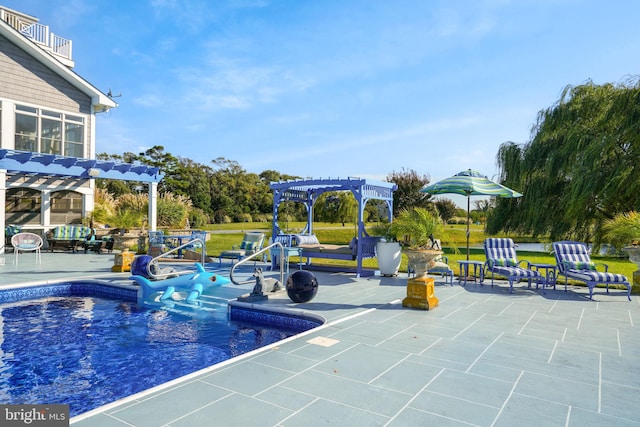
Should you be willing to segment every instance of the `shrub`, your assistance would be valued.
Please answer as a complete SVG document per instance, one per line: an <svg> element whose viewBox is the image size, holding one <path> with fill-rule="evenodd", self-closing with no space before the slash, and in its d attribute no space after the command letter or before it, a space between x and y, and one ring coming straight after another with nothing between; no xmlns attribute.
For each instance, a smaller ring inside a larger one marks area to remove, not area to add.
<svg viewBox="0 0 640 427"><path fill-rule="evenodd" d="M177 195L168 192L163 194L158 200L158 227L180 228L185 226L187 221L189 212L192 208L191 200L183 196Z"/></svg>
<svg viewBox="0 0 640 427"><path fill-rule="evenodd" d="M259 222L272 222L273 216L272 214L259 214L254 217L254 221Z"/></svg>
<svg viewBox="0 0 640 427"><path fill-rule="evenodd" d="M96 222L103 223L107 223L110 217L114 215L116 210L116 201L112 194L111 194L104 189L96 188L94 196L94 209L92 213L92 219Z"/></svg>
<svg viewBox="0 0 640 427"><path fill-rule="evenodd" d="M201 209L197 208L192 208L189 212L188 217L191 228L202 228L209 223L209 219L205 212Z"/></svg>
<svg viewBox="0 0 640 427"><path fill-rule="evenodd" d="M251 214L247 213L243 213L236 216L236 222L253 222L253 220Z"/></svg>

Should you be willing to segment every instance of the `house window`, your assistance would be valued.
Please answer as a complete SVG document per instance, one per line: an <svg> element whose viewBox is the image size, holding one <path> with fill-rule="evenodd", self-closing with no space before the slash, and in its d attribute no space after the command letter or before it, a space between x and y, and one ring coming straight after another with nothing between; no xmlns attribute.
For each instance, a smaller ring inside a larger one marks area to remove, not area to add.
<svg viewBox="0 0 640 427"><path fill-rule="evenodd" d="M39 224L41 217L41 194L38 190L19 188L7 189L5 208L5 222L8 224Z"/></svg>
<svg viewBox="0 0 640 427"><path fill-rule="evenodd" d="M62 149L62 127L61 114L48 111L42 111L41 126L41 152L51 154L62 154L61 147Z"/></svg>
<svg viewBox="0 0 640 427"><path fill-rule="evenodd" d="M65 190L63 191L53 192L50 199L51 203L50 219L52 224L68 224L73 222L77 222L82 219L82 209L83 199L81 194L73 191Z"/></svg>
<svg viewBox="0 0 640 427"><path fill-rule="evenodd" d="M16 132L15 147L17 150L32 151L39 151L37 147L37 140L38 128L37 124L38 120L37 116L16 112ZM28 107L23 107L22 111L31 113L35 113L37 109L28 109ZM16 106L17 110L21 106Z"/></svg>
<svg viewBox="0 0 640 427"><path fill-rule="evenodd" d="M75 157L84 157L84 118L66 114L65 117L65 155Z"/></svg>
<svg viewBox="0 0 640 427"><path fill-rule="evenodd" d="M84 157L84 121L83 117L16 104L16 124L15 149L34 152L80 157Z"/></svg>

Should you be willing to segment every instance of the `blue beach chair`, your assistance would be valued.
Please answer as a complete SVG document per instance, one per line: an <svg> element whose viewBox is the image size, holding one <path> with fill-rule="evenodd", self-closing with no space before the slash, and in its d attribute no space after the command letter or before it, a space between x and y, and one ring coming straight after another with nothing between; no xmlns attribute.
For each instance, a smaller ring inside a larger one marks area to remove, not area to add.
<svg viewBox="0 0 640 427"><path fill-rule="evenodd" d="M567 289L567 283L569 278L585 282L589 289L589 298L592 299L593 295L593 290L597 284L606 284L606 293L609 293L609 284L622 285L627 286L627 297L630 302L631 286L628 279L624 275L608 272L608 265L603 263L595 263L591 261L589 251L585 243L570 241L552 242L559 274L565 275L565 292ZM597 266L601 266L605 271L597 271Z"/></svg>
<svg viewBox="0 0 640 427"><path fill-rule="evenodd" d="M487 271L492 273L491 282L492 287L495 274L504 276L509 280L510 292L513 292L513 282L517 280L526 279L530 288L532 280L536 280L536 289L543 279L539 272L531 269L531 264L524 260L519 262L517 259L515 245L512 239L508 238L490 238L484 240L484 247ZM526 262L526 268L519 265Z"/></svg>

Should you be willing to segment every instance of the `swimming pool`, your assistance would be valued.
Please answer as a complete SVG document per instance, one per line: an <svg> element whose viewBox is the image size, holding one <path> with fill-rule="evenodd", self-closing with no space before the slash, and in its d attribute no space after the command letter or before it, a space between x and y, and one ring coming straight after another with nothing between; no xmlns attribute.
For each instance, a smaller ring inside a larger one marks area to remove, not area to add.
<svg viewBox="0 0 640 427"><path fill-rule="evenodd" d="M319 325L311 320L250 310L240 310L229 316L226 303L209 304L207 310L194 310L189 314L172 310L140 307L135 300L135 291L114 288L94 283L64 283L55 285L0 291L0 403L65 403L70 405L70 415L74 416L111 402L286 338Z"/></svg>

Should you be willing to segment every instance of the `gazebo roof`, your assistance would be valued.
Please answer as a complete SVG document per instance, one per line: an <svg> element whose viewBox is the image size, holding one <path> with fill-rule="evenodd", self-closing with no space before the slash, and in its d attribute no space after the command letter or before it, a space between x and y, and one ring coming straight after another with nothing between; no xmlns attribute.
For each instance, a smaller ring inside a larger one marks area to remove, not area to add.
<svg viewBox="0 0 640 427"><path fill-rule="evenodd" d="M284 199L305 200L310 194L317 195L330 191L357 191L366 199L393 200L393 193L397 188L396 184L388 182L354 177L349 177L345 179L335 178L303 179L278 182L271 182L270 188L284 195Z"/></svg>

